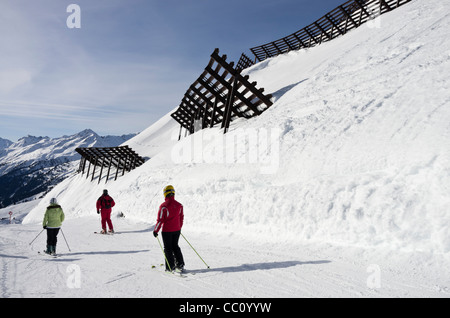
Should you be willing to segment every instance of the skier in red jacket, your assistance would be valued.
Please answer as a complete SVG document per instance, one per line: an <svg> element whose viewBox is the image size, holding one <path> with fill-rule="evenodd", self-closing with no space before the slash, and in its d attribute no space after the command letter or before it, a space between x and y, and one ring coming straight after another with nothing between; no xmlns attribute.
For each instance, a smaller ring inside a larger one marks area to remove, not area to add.
<svg viewBox="0 0 450 318"><path fill-rule="evenodd" d="M99 215L101 212L101 221L102 229L101 233L106 235L106 224L108 224L109 229L109 233L114 233L114 231L111 219L111 211L115 204L114 200L108 194L108 190L104 189L106 190L103 190L103 195L98 199L96 204L97 212Z"/></svg>
<svg viewBox="0 0 450 318"><path fill-rule="evenodd" d="M165 202L160 205L157 217L157 221L153 233L156 238L160 229L162 228L162 235L164 246L164 251L166 259L166 271L177 269L183 271L184 269L184 261L182 253L178 243L184 219L183 208L182 204L181 204L175 200L175 191L172 185L168 185L164 189Z"/></svg>

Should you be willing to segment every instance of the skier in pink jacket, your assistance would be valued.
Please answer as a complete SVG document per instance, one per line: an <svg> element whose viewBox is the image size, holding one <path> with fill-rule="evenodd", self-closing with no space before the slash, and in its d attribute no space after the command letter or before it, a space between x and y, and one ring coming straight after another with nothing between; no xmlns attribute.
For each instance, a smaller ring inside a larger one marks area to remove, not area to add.
<svg viewBox="0 0 450 318"><path fill-rule="evenodd" d="M166 265L166 271L177 269L182 271L184 268L184 261L182 253L178 243L184 219L183 208L182 204L175 200L175 191L172 185L167 185L164 189L165 202L161 204L158 211L157 220L153 233L156 238L158 236L158 232L162 229L162 235L164 246L164 252L167 260Z"/></svg>

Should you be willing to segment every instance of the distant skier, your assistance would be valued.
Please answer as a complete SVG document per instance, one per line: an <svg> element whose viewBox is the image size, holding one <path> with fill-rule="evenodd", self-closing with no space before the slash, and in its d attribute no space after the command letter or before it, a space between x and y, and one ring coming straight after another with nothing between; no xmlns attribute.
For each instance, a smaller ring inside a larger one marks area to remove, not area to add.
<svg viewBox="0 0 450 318"><path fill-rule="evenodd" d="M43 228L47 230L47 244L46 249L44 252L51 255L56 255L57 236L59 232L60 228L65 217L64 213L61 207L57 202L56 198L52 198L49 205L46 210L43 221Z"/></svg>
<svg viewBox="0 0 450 318"><path fill-rule="evenodd" d="M157 217L157 221L153 233L154 237L158 237L158 232L162 227L162 235L164 246L164 252L167 260L166 263L166 271L177 269L183 271L185 265L182 253L178 243L184 219L183 206L175 200L175 191L172 185L169 185L164 188L163 193L165 197L165 202L160 205Z"/></svg>
<svg viewBox="0 0 450 318"><path fill-rule="evenodd" d="M115 204L113 198L108 195L108 190L104 189L106 190L103 190L103 196L99 197L96 204L97 212L99 215L101 212L101 223L102 229L101 234L106 234L107 233L107 229L106 224L108 225L109 229L109 233L114 233L114 231L111 219L111 211L113 206L114 208Z"/></svg>

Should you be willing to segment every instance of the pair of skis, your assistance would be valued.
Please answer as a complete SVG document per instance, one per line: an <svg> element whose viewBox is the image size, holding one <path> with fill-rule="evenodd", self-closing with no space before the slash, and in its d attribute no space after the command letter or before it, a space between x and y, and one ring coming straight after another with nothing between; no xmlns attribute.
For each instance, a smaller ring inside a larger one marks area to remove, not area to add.
<svg viewBox="0 0 450 318"><path fill-rule="evenodd" d="M44 256L46 256L54 258L58 258L58 257L62 255L60 254L54 254L54 255L47 253L44 251L40 252L42 251L38 251L38 254Z"/></svg>
<svg viewBox="0 0 450 318"><path fill-rule="evenodd" d="M165 271L166 274L173 275L178 277L185 278L189 276L187 275L189 272L184 269L183 270L177 269L172 270L174 271ZM157 269L158 267L159 266L153 265L150 267L153 269ZM160 264L159 267L162 267L164 266L164 264ZM194 275L194 273L190 273L190 274Z"/></svg>
<svg viewBox="0 0 450 318"><path fill-rule="evenodd" d="M107 232L105 233L97 232L95 230L94 234L109 235L113 235L117 233L114 232Z"/></svg>

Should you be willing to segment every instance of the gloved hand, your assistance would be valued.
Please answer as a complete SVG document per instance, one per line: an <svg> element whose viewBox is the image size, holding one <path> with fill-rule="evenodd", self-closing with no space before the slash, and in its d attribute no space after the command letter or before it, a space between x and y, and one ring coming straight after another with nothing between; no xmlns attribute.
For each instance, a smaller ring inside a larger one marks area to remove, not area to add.
<svg viewBox="0 0 450 318"><path fill-rule="evenodd" d="M155 238L159 235L158 234L155 230L153 233L153 234Z"/></svg>
<svg viewBox="0 0 450 318"><path fill-rule="evenodd" d="M97 214L100 214L100 210L97 210Z"/></svg>
<svg viewBox="0 0 450 318"><path fill-rule="evenodd" d="M47 229L47 226L43 226L43 229Z"/></svg>

